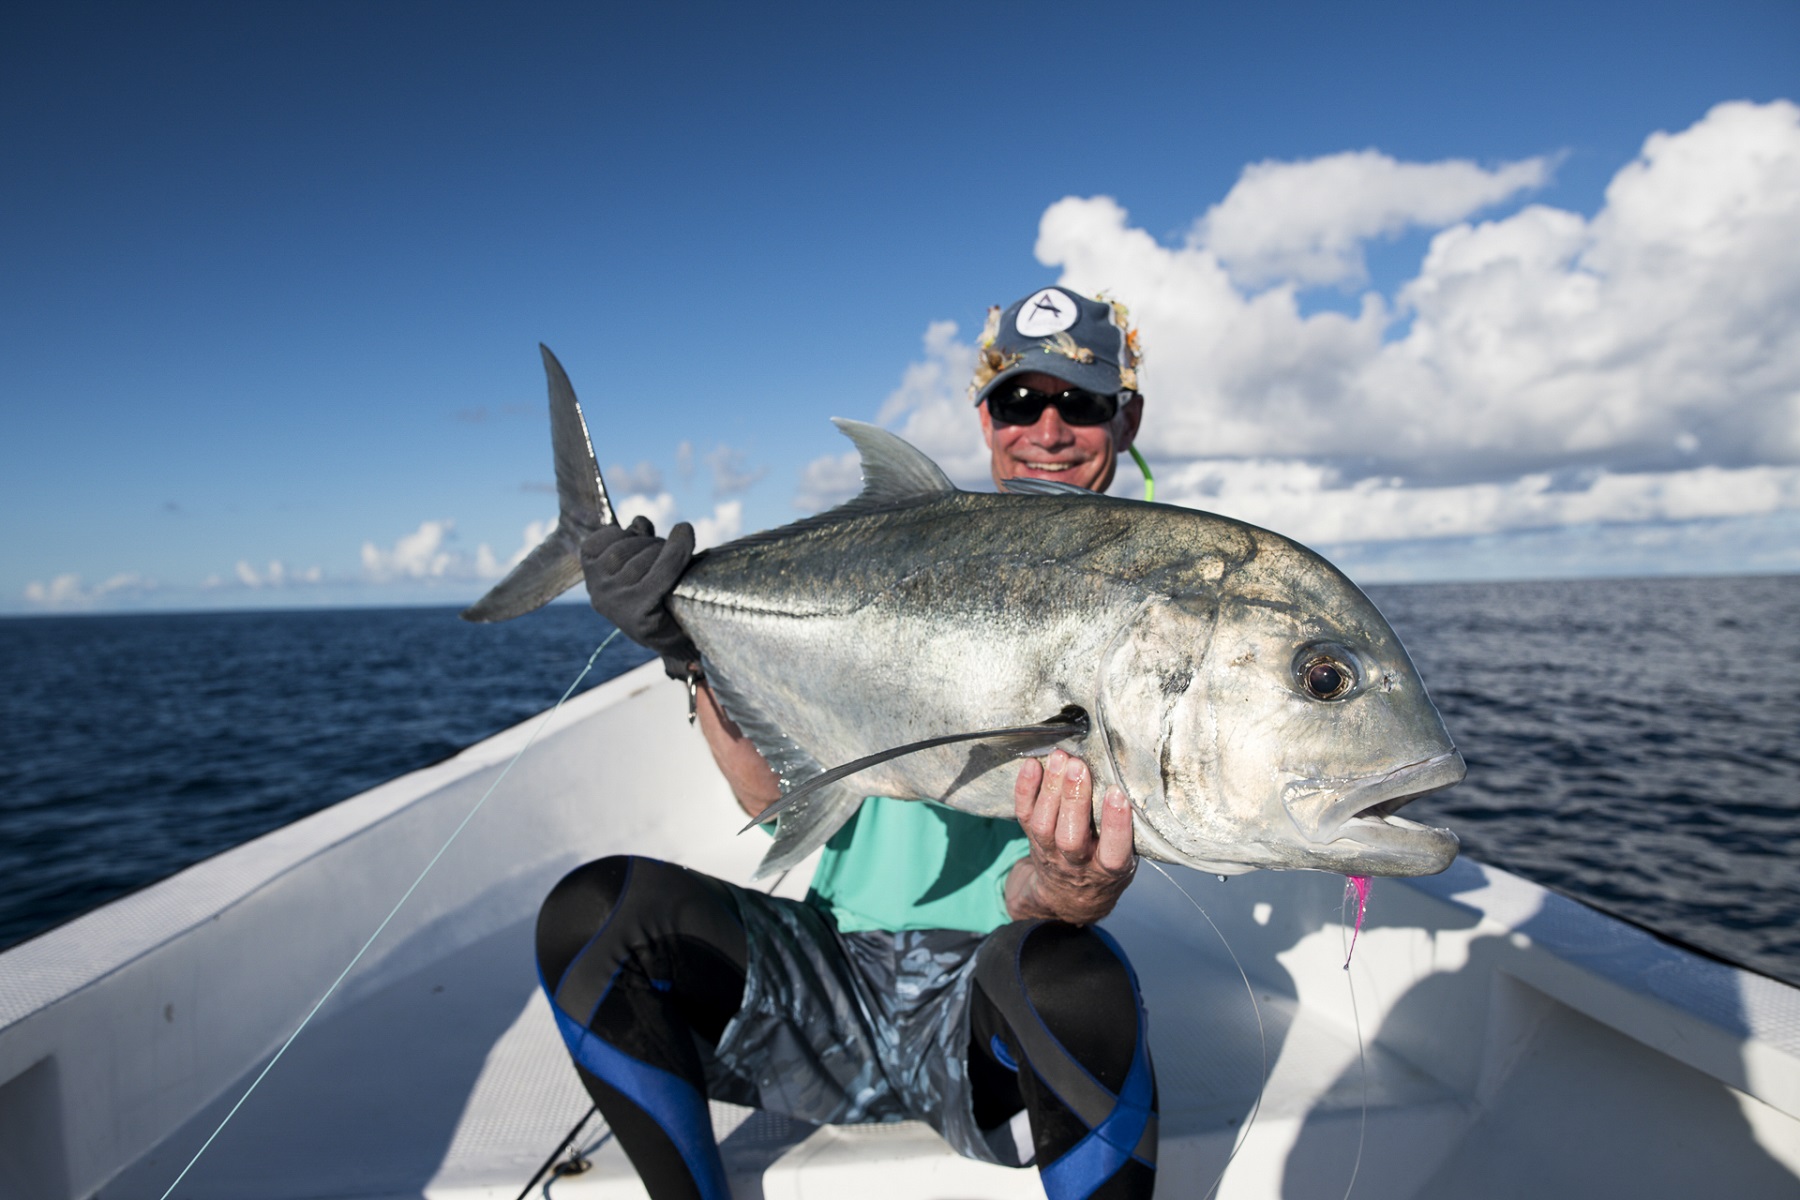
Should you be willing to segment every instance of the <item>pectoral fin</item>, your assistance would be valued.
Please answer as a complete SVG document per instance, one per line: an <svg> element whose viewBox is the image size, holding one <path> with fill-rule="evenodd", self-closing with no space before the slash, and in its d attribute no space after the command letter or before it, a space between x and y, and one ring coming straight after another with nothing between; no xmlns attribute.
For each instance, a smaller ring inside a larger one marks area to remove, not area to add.
<svg viewBox="0 0 1800 1200"><path fill-rule="evenodd" d="M824 771L801 782L745 826L744 831L780 817L817 791L862 771L903 756L927 749L960 742L987 741L1006 745L1017 753L1086 735L1090 724L1086 712L1077 706L1068 706L1055 716L1034 724L938 736L881 751Z"/></svg>

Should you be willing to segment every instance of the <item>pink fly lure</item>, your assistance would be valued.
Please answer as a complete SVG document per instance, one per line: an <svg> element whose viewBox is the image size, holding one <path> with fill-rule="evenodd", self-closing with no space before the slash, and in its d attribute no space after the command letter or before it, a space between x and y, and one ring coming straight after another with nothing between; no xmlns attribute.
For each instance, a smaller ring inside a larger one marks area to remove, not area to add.
<svg viewBox="0 0 1800 1200"><path fill-rule="evenodd" d="M1356 911L1352 936L1343 969L1348 970L1358 936L1366 914L1371 878L1364 876L1347 876L1344 898L1346 907L1354 895L1356 902Z"/></svg>

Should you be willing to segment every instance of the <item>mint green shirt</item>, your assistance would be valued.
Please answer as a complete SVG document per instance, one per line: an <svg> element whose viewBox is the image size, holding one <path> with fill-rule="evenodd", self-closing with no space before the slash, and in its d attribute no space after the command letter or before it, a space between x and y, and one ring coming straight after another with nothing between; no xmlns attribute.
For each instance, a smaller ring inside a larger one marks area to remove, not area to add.
<svg viewBox="0 0 1800 1200"><path fill-rule="evenodd" d="M840 931L947 929L986 933L1011 920L1004 903L1004 884L1013 864L1028 853L1029 843L1017 820L975 816L931 802L875 797L867 797L857 813L826 845L806 901L831 913Z"/></svg>

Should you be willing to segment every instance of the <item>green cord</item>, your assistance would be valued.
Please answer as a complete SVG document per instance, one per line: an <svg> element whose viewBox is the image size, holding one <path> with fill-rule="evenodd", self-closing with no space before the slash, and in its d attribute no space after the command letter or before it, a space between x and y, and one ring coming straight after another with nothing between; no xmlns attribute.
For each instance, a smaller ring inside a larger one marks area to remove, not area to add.
<svg viewBox="0 0 1800 1200"><path fill-rule="evenodd" d="M1135 446L1129 447L1129 452L1143 473L1144 479L1144 499L1147 503L1153 501L1155 488L1154 479L1149 465Z"/></svg>

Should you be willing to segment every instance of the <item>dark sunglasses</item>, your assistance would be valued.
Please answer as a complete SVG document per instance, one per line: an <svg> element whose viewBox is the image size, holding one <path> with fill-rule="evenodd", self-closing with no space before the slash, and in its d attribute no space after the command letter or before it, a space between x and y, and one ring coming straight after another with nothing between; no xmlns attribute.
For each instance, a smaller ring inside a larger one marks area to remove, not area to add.
<svg viewBox="0 0 1800 1200"><path fill-rule="evenodd" d="M1054 405L1063 421L1071 426L1096 426L1110 421L1119 409L1119 397L1078 388L1070 388L1059 393L1047 393L1021 385L1003 385L988 395L986 401L991 419L998 425L1032 425L1038 421L1046 406Z"/></svg>

